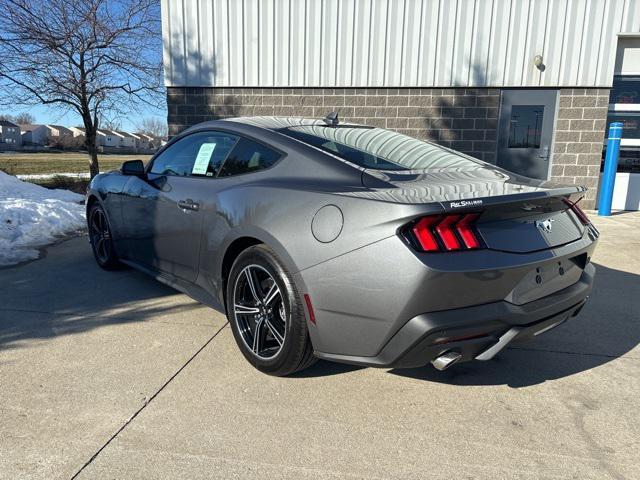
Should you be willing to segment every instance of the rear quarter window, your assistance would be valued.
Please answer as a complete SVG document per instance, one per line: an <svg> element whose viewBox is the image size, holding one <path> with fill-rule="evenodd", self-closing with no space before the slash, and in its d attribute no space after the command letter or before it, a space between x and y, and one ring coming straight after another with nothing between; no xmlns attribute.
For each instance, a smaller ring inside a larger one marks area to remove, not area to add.
<svg viewBox="0 0 640 480"><path fill-rule="evenodd" d="M261 144L245 138L241 138L228 156L222 167L218 176L224 177L259 171L270 167L276 163L280 158L281 154Z"/></svg>

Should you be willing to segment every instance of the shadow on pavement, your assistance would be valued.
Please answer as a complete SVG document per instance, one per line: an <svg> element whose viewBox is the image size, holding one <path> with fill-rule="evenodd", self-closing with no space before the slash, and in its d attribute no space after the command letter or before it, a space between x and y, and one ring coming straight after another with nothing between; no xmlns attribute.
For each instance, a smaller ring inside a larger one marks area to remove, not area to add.
<svg viewBox="0 0 640 480"><path fill-rule="evenodd" d="M322 360L319 360L316 364L302 371L292 375L286 378L310 378L330 376L342 374L363 369L367 367L336 363Z"/></svg>
<svg viewBox="0 0 640 480"><path fill-rule="evenodd" d="M597 270L594 289L588 303L580 314L563 325L542 335L532 342L515 344L492 361L463 363L441 373L430 366L416 369L392 369L390 374L453 385L508 385L515 388L529 386L572 375L601 366L626 354L636 347L640 342L640 275L633 274L596 265Z"/></svg>
<svg viewBox="0 0 640 480"><path fill-rule="evenodd" d="M0 271L0 350L19 347L30 340L50 339L57 336L75 334L110 325L147 321L152 319L162 322L162 317L191 311L200 308L199 304L183 296L178 292L148 276L131 269L111 272L106 272L97 267L85 237L68 240L50 251L47 258L21 266Z"/></svg>
<svg viewBox="0 0 640 480"><path fill-rule="evenodd" d="M0 350L19 347L20 342L32 340L45 340L60 336L81 333L102 327L143 321L161 315L165 315L197 308L197 305L191 306L165 306L136 308L123 305L124 310L115 314L108 314L97 312L92 316L69 314L57 314L55 319L34 317L38 312L12 311L3 311L0 323Z"/></svg>

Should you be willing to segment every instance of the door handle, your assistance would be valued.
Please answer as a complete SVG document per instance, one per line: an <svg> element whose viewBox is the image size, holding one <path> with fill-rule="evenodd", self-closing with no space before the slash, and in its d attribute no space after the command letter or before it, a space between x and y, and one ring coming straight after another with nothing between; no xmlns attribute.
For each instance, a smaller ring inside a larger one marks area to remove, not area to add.
<svg viewBox="0 0 640 480"><path fill-rule="evenodd" d="M186 200L177 201L178 207L184 210L198 211L199 209L199 204L190 199L186 199Z"/></svg>

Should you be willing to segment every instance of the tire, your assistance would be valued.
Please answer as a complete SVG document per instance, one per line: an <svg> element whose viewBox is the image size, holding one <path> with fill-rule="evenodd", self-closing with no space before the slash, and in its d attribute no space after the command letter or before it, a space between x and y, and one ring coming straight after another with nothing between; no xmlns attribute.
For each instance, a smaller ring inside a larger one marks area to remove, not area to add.
<svg viewBox="0 0 640 480"><path fill-rule="evenodd" d="M247 360L257 369L266 374L277 376L284 376L303 370L316 362L307 327L304 307L290 275L282 263L271 249L264 245L257 245L244 250L235 261L228 277L226 294L227 306L227 315L236 343Z"/></svg>
<svg viewBox="0 0 640 480"><path fill-rule="evenodd" d="M109 223L104 210L97 202L90 207L87 220L90 241L95 260L100 267L105 270L117 270L122 268L122 264L119 261L115 249Z"/></svg>

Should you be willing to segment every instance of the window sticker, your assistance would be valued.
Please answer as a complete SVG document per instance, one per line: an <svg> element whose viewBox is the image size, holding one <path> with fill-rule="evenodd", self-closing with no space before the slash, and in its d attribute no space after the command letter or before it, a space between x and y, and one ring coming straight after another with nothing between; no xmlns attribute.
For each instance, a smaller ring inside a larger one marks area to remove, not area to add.
<svg viewBox="0 0 640 480"><path fill-rule="evenodd" d="M216 143L203 143L200 147L194 165L192 169L192 174L201 175L206 175L211 157L216 147Z"/></svg>

